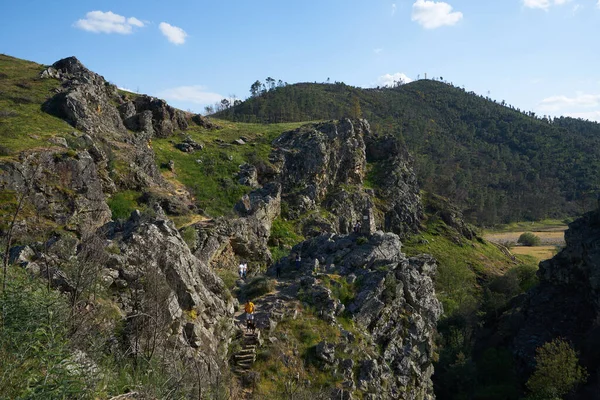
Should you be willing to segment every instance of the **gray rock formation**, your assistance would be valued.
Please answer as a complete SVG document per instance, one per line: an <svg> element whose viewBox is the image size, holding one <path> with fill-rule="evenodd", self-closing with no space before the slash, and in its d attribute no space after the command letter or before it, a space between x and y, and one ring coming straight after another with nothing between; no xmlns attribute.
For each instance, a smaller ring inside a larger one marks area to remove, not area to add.
<svg viewBox="0 0 600 400"><path fill-rule="evenodd" d="M311 212L321 207L330 212L329 218L316 217L309 221L305 233L311 234L311 225L333 232L349 233L357 221L361 221L367 232L371 233L376 229L382 229L403 235L417 230L422 216L422 210L416 178L411 168L409 156L394 138L379 138L372 133L368 122L364 120L354 121L344 120L304 126L294 131L285 133L273 142L274 150L270 158L278 172L278 178L282 184L282 198L289 206L289 217L294 219ZM363 189L367 172L367 163L377 163L383 172L375 190Z"/></svg>
<svg viewBox="0 0 600 400"><path fill-rule="evenodd" d="M116 133L125 134L126 130L116 108L111 101L120 98L116 86L107 83L102 76L88 70L74 57L70 57L58 61L52 66L63 83L63 90L57 94L44 104L43 109L48 112L66 120L76 128L89 133L99 133L112 134Z"/></svg>
<svg viewBox="0 0 600 400"><path fill-rule="evenodd" d="M155 281L155 293L163 293L163 298L167 300L168 307L162 307L168 314L167 325L172 336L194 348L201 347L206 353L223 356L227 349L222 344L230 341L232 318L235 310L233 300L221 281L208 266L193 256L191 252L171 222L165 219L151 220L146 221L138 216L134 216L123 227L110 230L107 238L119 248L119 252L111 257L110 269L118 272L118 277L112 285L118 293L123 310L130 314L139 313L135 308L137 299L129 292L119 291L117 280L122 280L127 288L143 288L146 293L152 294L152 288L146 286Z"/></svg>
<svg viewBox="0 0 600 400"><path fill-rule="evenodd" d="M367 334L368 348L360 350L358 356L358 371L341 365L349 362L337 358L331 344L321 343L316 347L316 356L326 365L332 365L345 371L346 387L355 387L374 399L434 399L431 377L433 373L434 339L437 321L442 313L441 305L435 296L433 279L436 273L436 263L434 259L426 255L408 259L400 252L401 244L399 237L392 233L377 232L370 236L325 234L300 243L293 248L291 258L296 254L302 254L301 266L297 269L293 260L282 259L269 271L273 273L278 266L284 274L299 277L301 288L299 294L301 300L310 304L325 321L335 325L337 316L345 310L351 317ZM348 284L353 285L356 295L344 306L322 279L321 272L343 276ZM343 336L348 346L353 346L354 336L348 332Z"/></svg>
<svg viewBox="0 0 600 400"><path fill-rule="evenodd" d="M120 105L119 110L125 125L128 129L135 131L146 131L158 137L169 137L177 130L186 130L188 127L186 116L183 112L170 106L163 100L145 95L139 95L134 98L134 100L126 102Z"/></svg>
<svg viewBox="0 0 600 400"><path fill-rule="evenodd" d="M265 266L272 262L272 257L267 245L273 220L279 216L281 208L281 186L276 183L271 183L246 195L236 204L235 209L240 217L229 219L221 218L210 224L202 223L194 225L198 233L198 239L196 244L193 248L194 254L205 263L214 267L235 270L240 259L248 261Z"/></svg>
<svg viewBox="0 0 600 400"><path fill-rule="evenodd" d="M111 217L111 213L106 203L99 174L93 159L87 151L71 152L56 152L48 151L35 154L23 155L19 161L13 161L9 160L0 162L0 191L14 191L18 197L27 193L28 212L22 214L26 217L24 224L25 230L36 224L27 224L27 219L39 221L42 217L60 226L79 231L83 228L93 230L109 221Z"/></svg>

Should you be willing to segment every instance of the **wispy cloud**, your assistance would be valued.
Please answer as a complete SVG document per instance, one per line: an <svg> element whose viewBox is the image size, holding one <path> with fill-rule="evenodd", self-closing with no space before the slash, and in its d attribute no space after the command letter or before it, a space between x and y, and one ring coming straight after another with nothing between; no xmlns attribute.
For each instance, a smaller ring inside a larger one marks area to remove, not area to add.
<svg viewBox="0 0 600 400"><path fill-rule="evenodd" d="M100 11L91 11L86 14L86 17L75 22L74 26L83 30L96 33L108 33L129 34L133 32L133 27L143 27L146 25L142 21L134 17L127 18L111 11L106 12Z"/></svg>
<svg viewBox="0 0 600 400"><path fill-rule="evenodd" d="M391 9L392 9L391 11L391 15L394 16L397 10L397 5L394 3L393 2Z"/></svg>
<svg viewBox="0 0 600 400"><path fill-rule="evenodd" d="M528 8L548 10L551 6L556 5L558 6L566 4L573 0L523 0L523 5Z"/></svg>
<svg viewBox="0 0 600 400"><path fill-rule="evenodd" d="M392 74L386 74L378 77L376 86L387 86L392 87L399 83L409 83L414 81L404 73L399 72Z"/></svg>
<svg viewBox="0 0 600 400"><path fill-rule="evenodd" d="M566 113L565 115L575 118L580 118L592 121L595 121L600 122L600 111L592 111L588 112L580 112Z"/></svg>
<svg viewBox="0 0 600 400"><path fill-rule="evenodd" d="M383 48L376 48L372 51L376 54L379 54L383 52Z"/></svg>
<svg viewBox="0 0 600 400"><path fill-rule="evenodd" d="M539 107L541 111L550 112L556 112L576 108L585 108L600 107L600 94L586 94L582 92L578 92L575 97L569 97L564 95L552 96L544 99L540 102Z"/></svg>
<svg viewBox="0 0 600 400"><path fill-rule="evenodd" d="M453 13L453 8L449 3L424 0L417 0L412 7L412 21L417 22L426 29L433 29L445 26L452 26L459 22L463 17L462 12L454 11Z"/></svg>
<svg viewBox="0 0 600 400"><path fill-rule="evenodd" d="M182 29L176 26L171 25L165 22L161 22L159 25L159 29L168 40L172 43L179 45L184 44L187 36L188 36L186 32Z"/></svg>
<svg viewBox="0 0 600 400"><path fill-rule="evenodd" d="M189 86L181 86L164 90L156 95L167 100L192 103L202 105L212 104L226 97L217 93L209 92L205 86L199 85L193 85Z"/></svg>

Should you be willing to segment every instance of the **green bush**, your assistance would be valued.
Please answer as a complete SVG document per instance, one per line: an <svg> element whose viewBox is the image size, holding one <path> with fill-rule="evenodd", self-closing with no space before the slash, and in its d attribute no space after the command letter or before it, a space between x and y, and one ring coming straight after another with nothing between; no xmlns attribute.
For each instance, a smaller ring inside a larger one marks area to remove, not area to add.
<svg viewBox="0 0 600 400"><path fill-rule="evenodd" d="M525 246L538 246L540 243L540 238L532 233L530 232L526 232L522 234L521 234L517 242L517 243L521 244Z"/></svg>
<svg viewBox="0 0 600 400"><path fill-rule="evenodd" d="M253 277L242 289L243 297L247 299L251 300L266 294L272 292L275 288L273 281L268 278L264 276Z"/></svg>
<svg viewBox="0 0 600 400"><path fill-rule="evenodd" d="M188 226L184 228L180 230L180 232L183 239L191 250L194 251L198 237L198 233L196 229L192 226Z"/></svg>
<svg viewBox="0 0 600 400"><path fill-rule="evenodd" d="M531 393L529 399L559 399L573 390L579 385L586 381L588 375L586 369L580 366L576 352L571 347L568 342L561 339L556 339L551 342L548 342L537 349L535 359L536 363L536 367L534 372L529 379L526 384Z"/></svg>
<svg viewBox="0 0 600 400"><path fill-rule="evenodd" d="M113 219L125 219L129 218L131 214L135 209L139 208L138 200L140 196L140 192L130 191L125 191L114 194L108 201L108 204L111 210Z"/></svg>
<svg viewBox="0 0 600 400"><path fill-rule="evenodd" d="M92 398L91 389L86 382L85 373L72 360L73 354L68 346L67 331L69 324L67 323L68 309L65 299L57 292L47 289L44 282L29 278L23 270L14 268L9 275L5 293L0 298L0 306L3 316L1 321L4 329L0 329L0 377L0 399L35 399Z"/></svg>

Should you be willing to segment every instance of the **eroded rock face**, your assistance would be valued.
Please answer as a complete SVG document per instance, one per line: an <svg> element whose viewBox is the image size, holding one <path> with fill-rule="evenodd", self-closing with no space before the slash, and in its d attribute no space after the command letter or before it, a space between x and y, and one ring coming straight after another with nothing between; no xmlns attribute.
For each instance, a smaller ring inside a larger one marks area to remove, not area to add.
<svg viewBox="0 0 600 400"><path fill-rule="evenodd" d="M271 183L246 195L236 204L235 209L240 217L229 219L220 218L211 224L201 223L194 226L198 233L198 240L193 250L197 257L207 264L217 268L235 270L240 259L264 265L270 264L272 260L271 254L268 248L268 244L273 220L279 216L281 208L281 186L276 183Z"/></svg>
<svg viewBox="0 0 600 400"><path fill-rule="evenodd" d="M196 258L191 252L172 223L168 219L147 220L134 216L124 226L109 230L108 238L119 248L119 252L111 257L110 269L119 273L113 285L119 294L122 308L133 315L137 300L131 291L137 288L142 288L149 293L148 282L158 281L157 286L163 281L163 289L156 289L157 292L163 291L169 305L161 308L167 313L170 335L194 348L202 347L206 353L216 355L226 351L226 346L220 346L230 339L233 314L235 310L233 300L221 281L208 266ZM130 291L119 291L118 286L130 288Z"/></svg>
<svg viewBox="0 0 600 400"><path fill-rule="evenodd" d="M48 151L35 154L23 155L19 161L8 161L0 163L0 190L14 191L19 196L27 192L27 204L34 209L28 212L32 219L46 218L54 222L58 225L79 231L84 228L89 231L105 224L111 219L111 213L105 201L102 185L94 160L87 151L71 152L58 152Z"/></svg>
<svg viewBox="0 0 600 400"><path fill-rule="evenodd" d="M185 114L181 111L170 106L163 100L145 95L139 95L134 100L124 103L119 107L125 126L134 131L145 131L150 132L158 137L169 137L175 130L186 130L188 126Z"/></svg>
<svg viewBox="0 0 600 400"><path fill-rule="evenodd" d="M111 101L119 98L117 87L105 81L103 77L89 70L74 57L70 57L56 62L52 67L56 74L63 83L62 91L57 94L43 105L43 109L48 112L66 120L76 128L89 133L125 134L126 130L118 112Z"/></svg>
<svg viewBox="0 0 600 400"><path fill-rule="evenodd" d="M289 217L295 218L315 210L320 206L331 213L328 231L343 233L350 233L357 221L368 226L367 233L371 233L377 229L396 232L401 235L416 231L423 214L416 178L412 169L410 157L397 140L389 137L380 138L373 134L367 120L346 120L310 125L285 133L273 142L275 149L270 157L278 172L278 179L282 184L282 199L289 205ZM363 185L367 174L367 162L377 163L381 171L376 189L364 189ZM326 221L317 219L313 222L319 225Z"/></svg>
<svg viewBox="0 0 600 400"><path fill-rule="evenodd" d="M333 346L324 342L317 346L317 357L327 365L332 365L344 371L346 388L358 388L373 399L434 399L431 379L433 372L434 338L437 321L443 312L440 302L436 299L433 280L436 273L436 262L432 257L425 255L408 259L401 251L401 240L396 234L377 232L369 236L328 234L315 237L299 244L292 249L292 256L300 254L302 260L298 269L292 259L281 260L270 271L274 273L278 266L284 274L297 274L301 286L299 298L314 307L321 318L333 325L337 325L337 317L345 310L357 324L368 333L369 347L360 351L358 358L358 371L346 367L348 360L336 359ZM350 284L354 286L356 295L344 306L324 283L322 272L341 276ZM355 346L353 335L341 329L348 347ZM345 351L343 342L339 350Z"/></svg>

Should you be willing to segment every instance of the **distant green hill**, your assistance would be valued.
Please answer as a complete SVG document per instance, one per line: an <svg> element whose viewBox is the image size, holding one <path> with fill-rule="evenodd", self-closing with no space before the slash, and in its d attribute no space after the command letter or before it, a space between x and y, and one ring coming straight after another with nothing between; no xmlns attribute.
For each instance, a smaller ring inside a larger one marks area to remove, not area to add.
<svg viewBox="0 0 600 400"><path fill-rule="evenodd" d="M352 87L342 83L330 84L303 83L273 88L216 114L217 117L236 121L268 123L331 119L346 116L367 118L379 134L391 134L402 138L415 158L417 173L423 189L448 197L461 207L471 222L487 225L519 220L537 220L549 217L559 218L579 214L589 209L595 202L600 164L600 124L569 118L547 119L490 100L445 83L431 80L422 80L393 88L364 89Z"/></svg>

